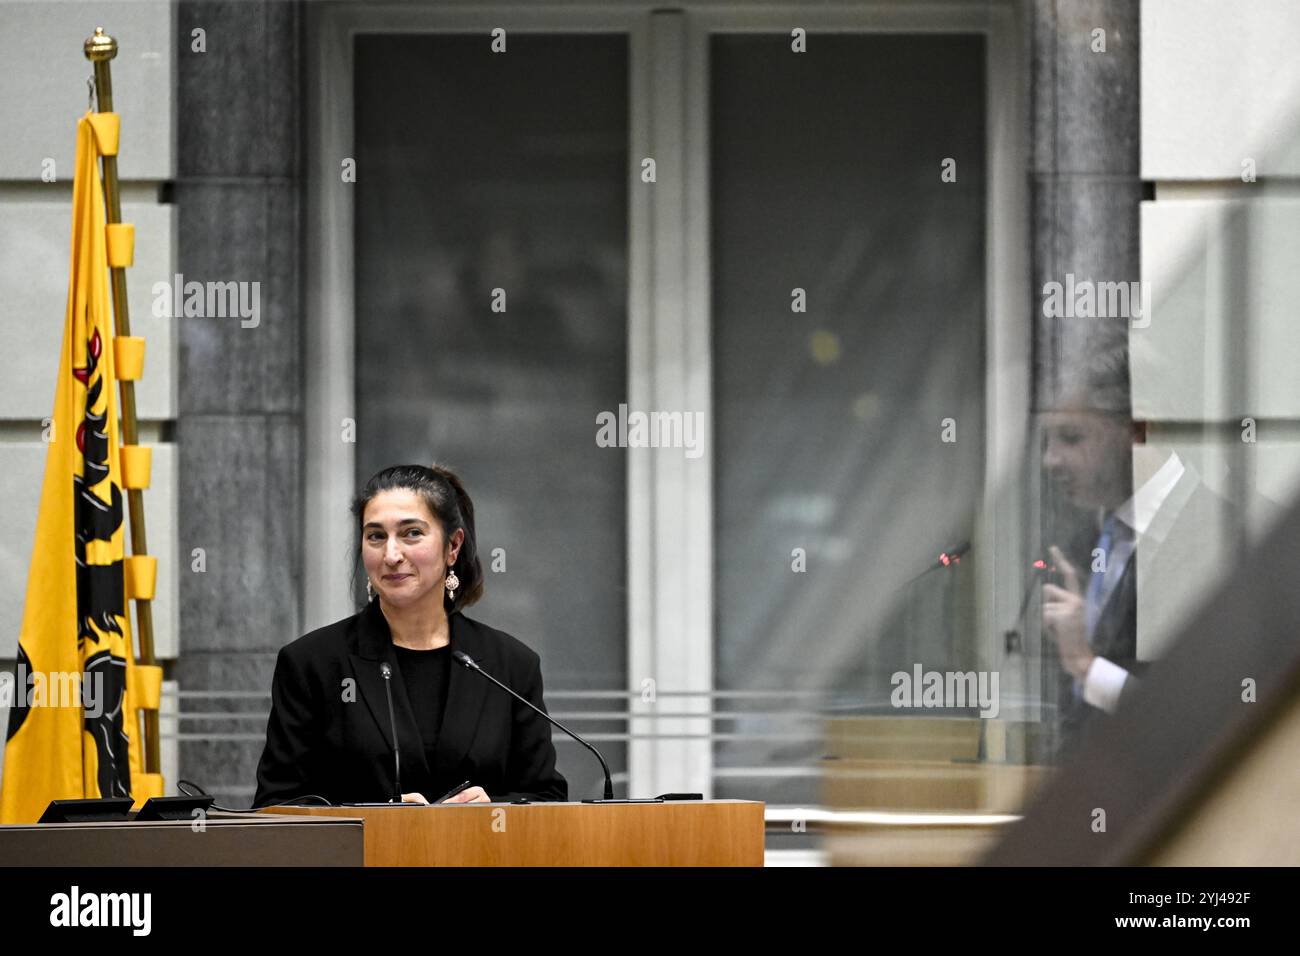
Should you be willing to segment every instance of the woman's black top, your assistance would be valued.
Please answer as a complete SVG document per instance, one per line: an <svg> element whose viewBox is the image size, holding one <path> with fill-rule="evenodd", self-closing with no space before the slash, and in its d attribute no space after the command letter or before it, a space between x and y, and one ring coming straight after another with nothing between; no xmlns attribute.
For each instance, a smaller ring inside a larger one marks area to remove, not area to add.
<svg viewBox="0 0 1300 956"><path fill-rule="evenodd" d="M451 669L451 645L429 650L415 650L394 644L393 648L401 676L411 704L429 765L434 767L436 748L443 721ZM430 802L436 800L443 794L423 792L432 781L413 779L402 788L408 792L422 792ZM403 783L408 783L404 772Z"/></svg>

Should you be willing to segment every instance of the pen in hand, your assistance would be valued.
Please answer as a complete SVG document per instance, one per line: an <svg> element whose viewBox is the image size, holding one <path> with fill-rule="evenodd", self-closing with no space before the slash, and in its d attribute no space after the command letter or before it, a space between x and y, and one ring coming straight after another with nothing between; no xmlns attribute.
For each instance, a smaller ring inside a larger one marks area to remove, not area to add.
<svg viewBox="0 0 1300 956"><path fill-rule="evenodd" d="M442 803L454 796L468 789L471 785L470 781L466 780L438 799L435 803Z"/></svg>

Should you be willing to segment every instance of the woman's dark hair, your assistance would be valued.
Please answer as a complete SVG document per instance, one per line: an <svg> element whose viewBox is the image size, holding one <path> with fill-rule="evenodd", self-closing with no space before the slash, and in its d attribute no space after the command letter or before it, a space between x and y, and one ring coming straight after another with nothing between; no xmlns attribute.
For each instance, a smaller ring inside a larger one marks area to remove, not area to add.
<svg viewBox="0 0 1300 956"><path fill-rule="evenodd" d="M444 589L443 594L444 607L449 614L475 604L484 594L484 575L478 558L473 505L459 478L449 469L436 464L432 468L420 465L399 465L387 467L373 476L353 499L351 513L356 520L357 541L354 553L359 559L362 540L362 525L365 508L375 496L384 491L399 489L408 490L419 495L443 530L445 541L449 541L457 529L464 529L465 536L452 568L460 582L454 601L448 599Z"/></svg>

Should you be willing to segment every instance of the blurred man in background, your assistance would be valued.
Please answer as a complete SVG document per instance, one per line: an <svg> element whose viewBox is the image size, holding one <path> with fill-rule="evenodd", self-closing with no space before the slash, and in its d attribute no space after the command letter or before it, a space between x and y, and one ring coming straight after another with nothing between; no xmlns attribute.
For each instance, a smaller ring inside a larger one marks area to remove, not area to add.
<svg viewBox="0 0 1300 956"><path fill-rule="evenodd" d="M1193 607L1196 593L1221 573L1220 550L1209 545L1219 533L1234 536L1242 531L1239 511L1205 485L1199 473L1175 452L1135 455L1135 447L1146 444L1146 425L1132 419L1127 350L1118 348L1097 353L1068 388L1060 408L1044 416L1044 468L1068 504L1080 509L1084 523L1069 543L1053 541L1048 550L1058 579L1043 586L1043 627L1058 649L1061 669L1057 697L1059 754L1069 754L1103 715L1111 714L1137 689L1141 673L1154 657L1159 641ZM1164 620L1139 620L1139 587L1144 588L1144 607L1162 607ZM1139 554L1143 573L1139 581Z"/></svg>

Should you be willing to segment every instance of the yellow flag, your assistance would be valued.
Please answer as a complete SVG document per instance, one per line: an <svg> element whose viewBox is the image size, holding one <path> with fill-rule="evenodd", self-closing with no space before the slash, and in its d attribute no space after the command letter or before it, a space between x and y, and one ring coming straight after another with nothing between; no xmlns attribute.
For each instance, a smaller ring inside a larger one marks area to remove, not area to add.
<svg viewBox="0 0 1300 956"><path fill-rule="evenodd" d="M15 679L6 685L11 707L0 796L0 823L35 822L52 799L131 796L132 772L141 773L139 720L128 689L134 686L134 663L124 581L125 515L120 466L117 397L105 232L106 220L94 130L88 114L78 121L69 292L40 506L26 592Z"/></svg>

